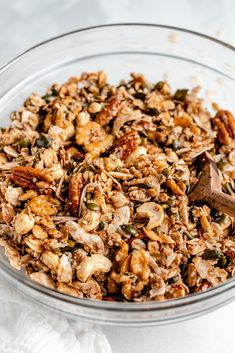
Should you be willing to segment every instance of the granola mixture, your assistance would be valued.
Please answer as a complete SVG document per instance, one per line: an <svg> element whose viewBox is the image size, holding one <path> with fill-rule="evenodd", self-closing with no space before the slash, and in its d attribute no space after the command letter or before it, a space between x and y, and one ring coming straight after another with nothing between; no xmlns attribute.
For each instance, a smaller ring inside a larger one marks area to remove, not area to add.
<svg viewBox="0 0 235 353"><path fill-rule="evenodd" d="M200 154L209 150L221 173L223 190L233 196L235 191L235 121L231 113L214 106L216 111L213 115L204 107L203 100L197 97L197 87L191 91L184 89L171 92L168 82L148 83L142 75L132 74L129 82L121 82L119 86L109 85L104 71L70 78L65 84L53 84L44 96L32 94L18 111L11 113L12 125L0 130L0 242L11 265L18 269L24 268L28 276L41 284L76 297L115 301L139 301L164 300L206 290L223 282L235 275L235 242L234 219L205 204L190 203L188 197L200 177Z"/></svg>

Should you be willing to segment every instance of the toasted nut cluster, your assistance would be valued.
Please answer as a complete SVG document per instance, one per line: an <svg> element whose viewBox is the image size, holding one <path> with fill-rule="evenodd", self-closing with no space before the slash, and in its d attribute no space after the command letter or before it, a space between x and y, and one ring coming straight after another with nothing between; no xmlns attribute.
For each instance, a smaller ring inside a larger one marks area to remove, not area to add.
<svg viewBox="0 0 235 353"><path fill-rule="evenodd" d="M139 136L137 132L135 131L130 131L116 141L112 147L110 151L112 153L122 160L124 160L134 152L137 148L141 141Z"/></svg>
<svg viewBox="0 0 235 353"><path fill-rule="evenodd" d="M228 145L234 138L235 140L235 121L233 116L229 111L225 110L219 110L216 115L214 121L214 123L218 130L218 138L221 144Z"/></svg>
<svg viewBox="0 0 235 353"><path fill-rule="evenodd" d="M120 110L122 105L121 102L121 97L116 95L109 100L101 112L97 115L96 120L101 126L104 126L108 124L111 120L115 118Z"/></svg>
<svg viewBox="0 0 235 353"><path fill-rule="evenodd" d="M69 196L70 210L72 214L77 216L78 214L80 201L81 191L83 187L83 177L81 173L74 173L72 177L69 184Z"/></svg>
<svg viewBox="0 0 235 353"><path fill-rule="evenodd" d="M34 190L38 188L38 186L37 182L42 181L44 181L50 183L53 179L47 174L38 169L34 168L30 166L18 166L13 168L12 173L12 178L15 184L27 189L32 189Z"/></svg>
<svg viewBox="0 0 235 353"><path fill-rule="evenodd" d="M107 83L107 76L103 71L73 77L63 84L53 84L43 96L31 94L18 111L12 113L13 124L0 130L0 242L11 265L18 269L23 269L31 279L43 285L78 298L90 298L99 300L144 302L167 300L206 290L223 282L235 275L235 254L234 219L204 204L189 203L189 196L200 177L200 165L198 157L206 151L210 151L220 171L223 191L234 196L235 192L235 120L228 110L216 110L214 117L203 105L203 100L197 96L198 88L192 90L182 89L172 92L168 83L161 81L151 85L141 74L131 74L131 79L116 86Z"/></svg>

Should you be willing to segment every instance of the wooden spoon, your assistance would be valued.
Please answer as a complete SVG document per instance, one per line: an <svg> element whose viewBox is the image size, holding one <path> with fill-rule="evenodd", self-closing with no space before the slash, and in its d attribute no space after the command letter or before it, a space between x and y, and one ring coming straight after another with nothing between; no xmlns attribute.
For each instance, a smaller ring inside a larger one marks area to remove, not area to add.
<svg viewBox="0 0 235 353"><path fill-rule="evenodd" d="M208 152L204 152L201 157L202 157L202 167L200 179L198 183L189 196L190 201L198 201L203 200L207 202L212 207L222 212L227 214L232 217L235 217L235 197L231 196L227 194L222 191L221 180L216 164Z"/></svg>

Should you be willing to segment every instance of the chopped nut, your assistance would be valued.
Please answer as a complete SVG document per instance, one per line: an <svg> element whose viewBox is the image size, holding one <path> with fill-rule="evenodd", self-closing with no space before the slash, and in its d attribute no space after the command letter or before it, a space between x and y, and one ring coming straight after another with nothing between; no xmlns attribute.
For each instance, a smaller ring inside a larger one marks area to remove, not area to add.
<svg viewBox="0 0 235 353"><path fill-rule="evenodd" d="M20 201L26 201L30 199L34 198L39 195L37 193L37 192L33 190L29 190L27 191L23 194L20 195L19 198Z"/></svg>
<svg viewBox="0 0 235 353"><path fill-rule="evenodd" d="M163 208L159 205L153 202L148 202L137 208L137 214L139 217L144 218L148 217L149 219L149 221L146 228L150 230L156 227L160 226L164 218L164 213Z"/></svg>
<svg viewBox="0 0 235 353"><path fill-rule="evenodd" d="M8 202L14 206L17 206L19 202L20 198L23 193L23 189L20 187L15 188L9 185L5 193L5 198Z"/></svg>
<svg viewBox="0 0 235 353"><path fill-rule="evenodd" d="M100 111L102 108L101 104L94 102L90 104L88 108L88 112L92 114L94 114L100 112Z"/></svg>
<svg viewBox="0 0 235 353"><path fill-rule="evenodd" d="M219 110L216 115L213 121L215 126L217 126L218 130L218 138L221 144L228 145L231 141L231 140L235 138L235 120L233 116L229 111L223 110Z"/></svg>
<svg viewBox="0 0 235 353"><path fill-rule="evenodd" d="M93 121L89 121L85 126L79 127L77 128L76 135L76 141L78 145L83 145L86 151L91 153L93 156L97 156L104 152L110 147L111 147L113 140L113 136L111 135L107 135L104 129L97 123Z"/></svg>
<svg viewBox="0 0 235 353"><path fill-rule="evenodd" d="M26 234L31 231L34 225L35 221L33 215L27 213L27 210L23 210L21 213L16 216L15 223L15 230L18 234L22 235Z"/></svg>
<svg viewBox="0 0 235 353"><path fill-rule="evenodd" d="M49 268L55 273L59 265L59 259L58 255L55 254L51 252L46 250L47 251L44 251L41 257L41 261Z"/></svg>
<svg viewBox="0 0 235 353"><path fill-rule="evenodd" d="M82 282L86 282L94 273L98 273L107 272L109 271L112 265L111 261L109 259L102 255L98 254L95 254L89 257L85 257L79 265L77 269L77 276Z"/></svg>
<svg viewBox="0 0 235 353"><path fill-rule="evenodd" d="M60 180L64 175L64 171L60 164L54 164L46 170L46 173L54 179L52 180Z"/></svg>
<svg viewBox="0 0 235 353"><path fill-rule="evenodd" d="M100 114L96 117L96 122L97 122L102 126L107 125L118 113L121 109L122 106L120 97L118 96L113 96L107 104L103 109Z"/></svg>
<svg viewBox="0 0 235 353"><path fill-rule="evenodd" d="M147 254L145 250L143 249L139 249L141 250L134 250L132 253L130 263L130 267L133 273L140 277L141 279L145 281L148 280L150 274L150 270L148 265L149 263L149 259Z"/></svg>
<svg viewBox="0 0 235 353"><path fill-rule="evenodd" d="M86 125L90 120L90 116L89 113L88 113L84 111L83 111L79 113L76 119L76 123L78 127L82 127Z"/></svg>
<svg viewBox="0 0 235 353"><path fill-rule="evenodd" d="M69 203L70 209L73 215L78 215L80 199L82 189L84 184L83 179L83 177L81 173L77 173L73 175L70 181L69 188Z"/></svg>
<svg viewBox="0 0 235 353"><path fill-rule="evenodd" d="M48 175L44 173L40 170L32 167L28 167L21 166L13 168L12 175L13 181L18 185L24 188L36 190L37 188L37 181L45 181L49 183L52 182L52 178Z"/></svg>
<svg viewBox="0 0 235 353"><path fill-rule="evenodd" d="M43 195L41 195L31 199L28 203L28 205L30 209L35 215L42 216L49 216L54 215L57 213L57 209L55 205L50 202L48 197Z"/></svg>
<svg viewBox="0 0 235 353"><path fill-rule="evenodd" d="M120 138L115 142L110 151L112 153L122 160L124 160L134 152L140 143L141 141L139 136L137 132L135 131L131 131Z"/></svg>

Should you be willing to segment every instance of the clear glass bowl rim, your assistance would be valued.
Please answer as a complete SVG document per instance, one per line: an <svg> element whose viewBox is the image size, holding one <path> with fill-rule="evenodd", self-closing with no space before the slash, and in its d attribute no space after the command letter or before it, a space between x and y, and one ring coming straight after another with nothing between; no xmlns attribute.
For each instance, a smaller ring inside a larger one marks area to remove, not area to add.
<svg viewBox="0 0 235 353"><path fill-rule="evenodd" d="M162 301L139 303L131 302L120 302L100 301L88 299L81 299L62 293L39 284L22 274L3 261L0 256L0 271L3 271L9 281L15 284L18 282L28 287L36 293L40 293L45 296L48 296L57 300L75 305L97 310L104 310L116 312L132 312L159 311L187 306L209 300L218 296L235 288L235 278L232 278L221 284L204 292L192 294L184 297ZM196 37L200 37L216 43L234 52L235 52L235 47L216 38L202 33L180 27L157 24L149 23L138 23L132 22L130 23L117 23L92 26L64 33L41 42L31 47L11 60L0 69L0 75L16 62L35 49L41 48L46 44L60 40L62 38L71 36L79 33L91 31L104 28L121 27L152 27L165 29L189 34Z"/></svg>

